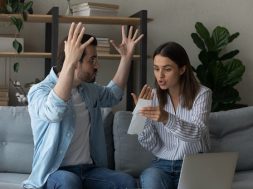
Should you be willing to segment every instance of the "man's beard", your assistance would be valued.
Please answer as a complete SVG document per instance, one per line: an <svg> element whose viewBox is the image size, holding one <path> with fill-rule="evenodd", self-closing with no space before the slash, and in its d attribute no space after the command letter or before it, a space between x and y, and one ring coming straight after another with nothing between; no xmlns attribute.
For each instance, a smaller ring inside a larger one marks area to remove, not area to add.
<svg viewBox="0 0 253 189"><path fill-rule="evenodd" d="M92 78L90 75L89 79L86 80L87 83L94 83L96 80L97 69L94 69L93 76Z"/></svg>

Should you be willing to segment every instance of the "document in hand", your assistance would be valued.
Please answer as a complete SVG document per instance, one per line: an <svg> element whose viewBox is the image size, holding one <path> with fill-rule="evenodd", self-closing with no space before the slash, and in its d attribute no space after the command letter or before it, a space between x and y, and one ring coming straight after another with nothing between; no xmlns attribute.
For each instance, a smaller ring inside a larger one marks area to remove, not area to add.
<svg viewBox="0 0 253 189"><path fill-rule="evenodd" d="M145 123L147 118L139 114L139 110L144 107L151 106L151 100L139 99L133 112L133 116L127 133L130 134L138 134L142 132L144 128Z"/></svg>

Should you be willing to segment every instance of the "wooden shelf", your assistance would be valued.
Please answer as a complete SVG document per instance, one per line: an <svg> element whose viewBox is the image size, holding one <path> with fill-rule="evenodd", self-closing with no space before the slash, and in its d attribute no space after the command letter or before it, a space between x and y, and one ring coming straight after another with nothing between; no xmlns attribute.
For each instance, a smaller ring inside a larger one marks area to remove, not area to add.
<svg viewBox="0 0 253 189"><path fill-rule="evenodd" d="M110 16L112 17L98 16L66 16L60 15L59 18L59 22L62 23L80 22L84 22L86 24L98 24L117 25L139 25L140 21L140 19L139 18L119 17L114 16L116 17ZM47 23L51 23L52 21L52 15L28 14L27 22ZM9 22L12 15L13 16L20 17L20 15L16 14L0 14L0 21Z"/></svg>
<svg viewBox="0 0 253 189"><path fill-rule="evenodd" d="M21 57L28 58L51 58L51 53L39 52L24 52L20 53L12 52L0 52L0 57L18 57L23 58Z"/></svg>

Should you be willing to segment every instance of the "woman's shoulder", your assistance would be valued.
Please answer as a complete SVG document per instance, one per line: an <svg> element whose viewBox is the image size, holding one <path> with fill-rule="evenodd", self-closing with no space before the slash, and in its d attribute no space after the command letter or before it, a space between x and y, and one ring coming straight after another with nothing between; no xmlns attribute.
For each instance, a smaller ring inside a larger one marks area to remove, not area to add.
<svg viewBox="0 0 253 189"><path fill-rule="evenodd" d="M211 89L201 84L200 83L199 94L199 95L205 93L212 93Z"/></svg>

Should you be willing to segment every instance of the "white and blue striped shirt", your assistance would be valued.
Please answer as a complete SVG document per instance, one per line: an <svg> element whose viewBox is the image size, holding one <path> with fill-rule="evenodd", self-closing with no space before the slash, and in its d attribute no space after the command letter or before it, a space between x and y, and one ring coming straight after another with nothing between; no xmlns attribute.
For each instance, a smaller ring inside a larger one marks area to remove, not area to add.
<svg viewBox="0 0 253 189"><path fill-rule="evenodd" d="M195 99L191 110L188 109L182 106L182 102L181 98L176 110L175 112L170 96L168 94L168 101L164 108L169 114L168 121L165 125L161 122L154 121L147 119L143 132L139 134L138 139L141 145L146 149L152 152L156 157L169 160L183 160L184 155L191 154L195 154L200 152L204 152L208 151L210 147L209 132L208 128L206 124L211 108L212 98L212 94L211 90L204 86L200 86L200 90ZM156 95L156 91L154 91L154 96L152 102L152 106L159 106L158 100Z"/></svg>

